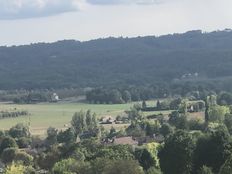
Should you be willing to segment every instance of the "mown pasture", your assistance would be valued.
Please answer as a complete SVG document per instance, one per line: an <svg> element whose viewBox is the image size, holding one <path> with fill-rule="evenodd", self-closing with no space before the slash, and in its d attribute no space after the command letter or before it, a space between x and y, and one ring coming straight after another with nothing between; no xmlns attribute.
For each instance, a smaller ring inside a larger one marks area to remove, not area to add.
<svg viewBox="0 0 232 174"><path fill-rule="evenodd" d="M0 119L0 129L6 130L10 128L18 123L22 123L30 125L30 129L33 135L44 135L47 128L51 126L60 129L67 128L65 127L70 126L70 122L74 113L81 110L86 111L89 109L97 114L98 118L105 116L111 116L115 117L124 113L125 110L129 110L135 103L121 104L107 105L109 104L98 104L76 103L59 103L48 103L32 104L22 105L6 103L0 103L0 111L21 110L27 110L30 114L29 116L25 116L13 118ZM149 101L148 104L151 105L156 102L152 101ZM149 113L145 113L146 116ZM116 125L117 127L120 125Z"/></svg>
<svg viewBox="0 0 232 174"><path fill-rule="evenodd" d="M16 111L14 110L20 111L25 110L29 112L29 116L23 116L11 118L0 119L0 130L7 130L18 123L23 123L29 125L31 133L34 135L44 136L48 127L54 127L60 130L66 128L70 126L70 122L74 113L81 110L86 111L89 109L97 114L98 118L106 116L110 116L114 117L125 114L125 111L130 109L136 103L118 104L112 104L114 105L106 104L97 104L77 103L62 102L58 103L50 103L28 104L23 104L23 105L7 103L0 103L0 111ZM172 112L170 109L166 111L161 111L143 112L144 116L152 115L161 113L164 114L166 119L168 119L168 114ZM189 119L199 119L201 120L205 117L203 112L198 113L193 113L189 114ZM118 129L123 128L128 125L104 125L108 130L113 126ZM151 106L155 105L155 101L147 101L147 105Z"/></svg>

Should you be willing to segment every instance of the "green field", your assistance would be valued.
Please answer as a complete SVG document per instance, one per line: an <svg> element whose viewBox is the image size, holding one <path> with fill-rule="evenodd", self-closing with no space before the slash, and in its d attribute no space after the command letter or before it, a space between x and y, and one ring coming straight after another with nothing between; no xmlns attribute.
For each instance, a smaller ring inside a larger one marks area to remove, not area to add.
<svg viewBox="0 0 232 174"><path fill-rule="evenodd" d="M14 118L8 118L0 120L0 128L4 130L9 128L18 123L23 123L28 124L30 120L30 126L32 134L38 134L40 135L45 133L46 129L50 126L55 127L60 129L65 128L66 124L70 125L69 124L72 117L74 113L81 110L86 111L89 109L93 112L97 113L98 117L110 115L113 116L117 116L118 114L122 114L125 110L129 109L133 104L106 105L87 104L80 103L44 103L40 104L21 105L9 104L0 104L0 110L6 111L7 110L14 110L15 108L18 110L27 110L30 114L30 116L26 116Z"/></svg>
<svg viewBox="0 0 232 174"><path fill-rule="evenodd" d="M116 116L124 113L125 110L129 110L135 103L121 104L108 105L100 104L73 103L44 103L36 104L20 105L14 104L0 103L0 111L8 111L16 109L19 110L27 110L30 114L29 116L25 116L14 118L8 118L0 120L0 129L6 130L18 123L30 124L30 129L33 135L44 135L47 128L51 126L56 128L61 129L65 128L70 125L71 119L74 113L81 110L86 111L89 109L93 112L95 112L99 118L103 116ZM149 113L144 113L144 115L153 114L157 114L161 112L151 112ZM148 104L150 105L154 103L154 101L149 101Z"/></svg>

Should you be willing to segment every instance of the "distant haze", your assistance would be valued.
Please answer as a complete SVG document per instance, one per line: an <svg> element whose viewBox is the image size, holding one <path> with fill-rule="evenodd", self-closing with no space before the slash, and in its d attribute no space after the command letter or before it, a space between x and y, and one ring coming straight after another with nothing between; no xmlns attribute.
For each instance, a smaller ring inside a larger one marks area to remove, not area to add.
<svg viewBox="0 0 232 174"><path fill-rule="evenodd" d="M219 30L227 28L232 28L232 13L231 8L232 4L232 0L9 0L1 0L0 3L0 45L16 45L33 43L38 42L51 42L65 39L88 40L112 36L119 37L129 37L151 35L161 35L171 33L181 33L190 30L200 29L204 31L208 31Z"/></svg>

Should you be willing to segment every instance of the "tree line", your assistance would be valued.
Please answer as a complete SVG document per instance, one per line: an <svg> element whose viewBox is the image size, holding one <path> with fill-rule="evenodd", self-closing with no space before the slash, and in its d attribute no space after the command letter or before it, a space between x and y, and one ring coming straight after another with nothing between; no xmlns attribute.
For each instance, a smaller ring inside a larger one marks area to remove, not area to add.
<svg viewBox="0 0 232 174"><path fill-rule="evenodd" d="M143 101L155 99L172 98L187 98L190 100L205 100L206 97L210 95L217 95L218 104L224 105L228 105L232 104L232 91L226 90L228 91L218 91L217 87L213 88L210 88L211 84L205 85L203 84L199 85L192 83L186 83L182 84L177 82L175 85L164 85L164 84L145 86L134 86L120 87L114 88L116 87L100 88L94 88L86 92L86 99L89 103L102 104L118 104L131 102L136 101ZM164 106L159 106L165 108L166 103L161 103L161 105L164 104ZM170 106L171 108L174 106Z"/></svg>
<svg viewBox="0 0 232 174"><path fill-rule="evenodd" d="M29 115L28 111L24 111L26 110L22 111L0 111L0 119L9 118L14 118L22 116L26 116Z"/></svg>

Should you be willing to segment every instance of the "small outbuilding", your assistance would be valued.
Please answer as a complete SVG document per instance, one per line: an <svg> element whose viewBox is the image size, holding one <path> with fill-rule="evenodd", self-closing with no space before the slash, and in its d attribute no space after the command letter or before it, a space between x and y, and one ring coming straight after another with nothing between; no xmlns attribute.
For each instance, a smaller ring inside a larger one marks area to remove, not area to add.
<svg viewBox="0 0 232 174"><path fill-rule="evenodd" d="M53 93L51 97L51 102L58 102L60 100L58 95L56 94L58 93Z"/></svg>
<svg viewBox="0 0 232 174"><path fill-rule="evenodd" d="M116 120L111 116L104 116L106 117L102 117L100 120L100 124L111 124L115 123Z"/></svg>

